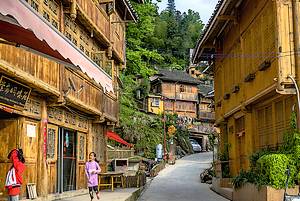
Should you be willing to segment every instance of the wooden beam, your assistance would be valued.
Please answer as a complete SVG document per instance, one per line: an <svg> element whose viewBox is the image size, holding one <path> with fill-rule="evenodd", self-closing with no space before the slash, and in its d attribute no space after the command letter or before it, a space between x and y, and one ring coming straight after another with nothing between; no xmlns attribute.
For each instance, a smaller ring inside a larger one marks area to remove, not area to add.
<svg viewBox="0 0 300 201"><path fill-rule="evenodd" d="M236 16L228 15L221 15L217 17L217 20L222 21L233 21L233 22L235 25L238 24L237 17Z"/></svg>
<svg viewBox="0 0 300 201"><path fill-rule="evenodd" d="M104 4L113 3L115 1L111 0L103 0L99 1L100 4Z"/></svg>
<svg viewBox="0 0 300 201"><path fill-rule="evenodd" d="M77 109L82 111L85 112L93 114L102 116L102 112L98 109L93 107L91 107L87 105L83 102L72 96L68 95L64 98L66 98L66 101L70 103L76 107Z"/></svg>
<svg viewBox="0 0 300 201"><path fill-rule="evenodd" d="M236 21L236 17L231 15L221 15L216 18L219 20L226 20L224 21L228 20L232 20Z"/></svg>

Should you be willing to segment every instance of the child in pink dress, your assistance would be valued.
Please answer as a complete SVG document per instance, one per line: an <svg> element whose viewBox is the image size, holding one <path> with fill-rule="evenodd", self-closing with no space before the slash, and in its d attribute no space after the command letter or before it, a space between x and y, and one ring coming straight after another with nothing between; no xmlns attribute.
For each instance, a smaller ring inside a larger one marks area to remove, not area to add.
<svg viewBox="0 0 300 201"><path fill-rule="evenodd" d="M92 151L89 155L89 160L90 161L86 162L85 171L87 177L88 183L89 193L92 201L94 197L93 195L93 191L95 192L98 200L100 199L99 195L98 186L98 175L101 171L101 169L96 158L96 154L93 152Z"/></svg>

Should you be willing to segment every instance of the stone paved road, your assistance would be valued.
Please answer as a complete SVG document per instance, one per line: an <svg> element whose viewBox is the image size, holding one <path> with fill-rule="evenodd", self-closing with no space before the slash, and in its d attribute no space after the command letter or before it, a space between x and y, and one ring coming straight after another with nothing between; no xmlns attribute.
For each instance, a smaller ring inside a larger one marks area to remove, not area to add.
<svg viewBox="0 0 300 201"><path fill-rule="evenodd" d="M212 159L212 152L208 153L201 153L188 156L176 161L176 164L167 168L160 172L158 176L154 178L150 185L148 186L139 199L139 201L205 201L228 201L228 200L220 196L209 189L209 185L201 183L199 176L203 169L209 167Z"/></svg>

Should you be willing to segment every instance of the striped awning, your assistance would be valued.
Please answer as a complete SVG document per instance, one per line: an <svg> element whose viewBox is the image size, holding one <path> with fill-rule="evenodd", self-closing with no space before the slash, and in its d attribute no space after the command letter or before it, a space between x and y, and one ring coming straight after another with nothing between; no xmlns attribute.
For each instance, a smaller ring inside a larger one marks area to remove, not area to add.
<svg viewBox="0 0 300 201"><path fill-rule="evenodd" d="M88 57L83 53L60 32L57 30L33 9L23 0L0 0L0 38L7 40L7 41L15 43L19 46L33 52L57 61L66 65L70 64L72 65L79 66L82 71L102 86L105 91L112 92L113 90L112 78L102 69L98 66Z"/></svg>

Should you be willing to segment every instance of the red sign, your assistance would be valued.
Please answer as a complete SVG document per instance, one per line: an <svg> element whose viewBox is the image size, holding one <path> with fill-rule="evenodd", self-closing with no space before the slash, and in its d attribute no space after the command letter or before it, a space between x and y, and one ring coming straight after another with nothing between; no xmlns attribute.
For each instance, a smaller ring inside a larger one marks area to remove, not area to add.
<svg viewBox="0 0 300 201"><path fill-rule="evenodd" d="M43 138L44 136L43 149L44 158L46 161L47 157L47 126L48 120L46 119L44 119L42 125L43 123L43 136L44 134Z"/></svg>

